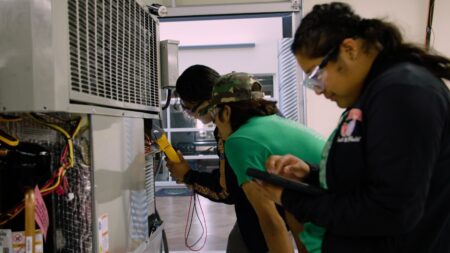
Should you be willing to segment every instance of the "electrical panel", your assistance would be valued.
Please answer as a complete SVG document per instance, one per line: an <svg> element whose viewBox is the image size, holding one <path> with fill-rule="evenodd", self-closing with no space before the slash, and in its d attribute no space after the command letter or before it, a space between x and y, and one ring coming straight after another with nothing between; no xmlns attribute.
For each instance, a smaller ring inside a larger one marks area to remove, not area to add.
<svg viewBox="0 0 450 253"><path fill-rule="evenodd" d="M178 49L179 41L171 40L165 40L160 42L161 76L161 81L162 87L175 87L179 74L178 63Z"/></svg>
<svg viewBox="0 0 450 253"><path fill-rule="evenodd" d="M40 247L46 252L94 252L93 213L92 182L92 175L89 126L87 116L73 115L64 113L52 114L15 114L15 121L0 117L0 131L14 137L17 141L8 145L4 141L0 142L0 229L10 230L13 234L25 230L23 201L25 191L29 188L37 187L41 192L48 214L48 227L47 238ZM7 252L15 252L24 247L17 239L18 235L14 234L12 240L12 249L5 248ZM74 129L78 129L74 135L70 145L72 151L69 152L67 138L61 132L74 133ZM49 125L55 126L60 130L52 129ZM68 165L69 160L74 164ZM36 224L36 229L40 228Z"/></svg>
<svg viewBox="0 0 450 253"><path fill-rule="evenodd" d="M150 140L145 140L144 119L132 117L119 117L104 115L94 115L59 113L14 113L14 120L5 120L4 115L0 115L0 138L7 134L18 141L6 143L5 138L0 140L0 231L9 231L16 232L25 230L23 200L26 189L37 187L44 199L49 219L47 237L43 245L44 252L142 252L161 247L162 221L155 226L155 220L148 220L155 214L154 183L155 164L162 164L154 158L157 151L151 147ZM9 238L15 250L23 247L13 238ZM4 253L2 242L4 238L0 238L0 248Z"/></svg>

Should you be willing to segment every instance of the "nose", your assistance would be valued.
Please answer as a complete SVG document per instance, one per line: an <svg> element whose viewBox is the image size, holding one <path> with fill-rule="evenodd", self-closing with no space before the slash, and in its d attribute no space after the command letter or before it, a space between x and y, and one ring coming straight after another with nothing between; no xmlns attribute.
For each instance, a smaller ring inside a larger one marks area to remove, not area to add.
<svg viewBox="0 0 450 253"><path fill-rule="evenodd" d="M317 87L313 87L315 88L313 89L316 95L319 95L324 94L324 89L323 87L315 86Z"/></svg>

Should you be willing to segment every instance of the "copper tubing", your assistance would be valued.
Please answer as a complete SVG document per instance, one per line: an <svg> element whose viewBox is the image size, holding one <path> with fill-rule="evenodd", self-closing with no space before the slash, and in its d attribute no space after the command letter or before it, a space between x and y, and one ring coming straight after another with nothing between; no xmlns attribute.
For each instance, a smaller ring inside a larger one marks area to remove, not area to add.
<svg viewBox="0 0 450 253"><path fill-rule="evenodd" d="M6 149L0 149L0 157L3 156L4 156L8 155L9 151Z"/></svg>
<svg viewBox="0 0 450 253"><path fill-rule="evenodd" d="M35 251L35 246L34 248L35 242L35 197L33 189L30 189L26 191L25 196L25 248L25 252L28 253L34 253Z"/></svg>

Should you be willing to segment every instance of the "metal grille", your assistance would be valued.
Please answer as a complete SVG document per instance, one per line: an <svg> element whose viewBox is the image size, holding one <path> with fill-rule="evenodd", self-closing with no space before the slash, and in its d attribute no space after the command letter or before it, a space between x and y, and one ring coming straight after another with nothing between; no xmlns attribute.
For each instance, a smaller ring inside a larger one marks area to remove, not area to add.
<svg viewBox="0 0 450 253"><path fill-rule="evenodd" d="M91 167L83 161L80 149L76 149L76 162L75 166L67 171L66 175L69 185L70 194L65 195L55 196L56 202L55 215L56 235L55 234L57 252L74 252L72 253L83 252L88 253L93 251L92 210L91 185Z"/></svg>
<svg viewBox="0 0 450 253"><path fill-rule="evenodd" d="M72 92L87 95L91 98L101 98L98 103L109 105L111 101L117 101L127 103L127 109L139 109L143 106L159 107L157 48L157 25L155 20L138 4L133 0L69 0L69 27L71 86Z"/></svg>
<svg viewBox="0 0 450 253"><path fill-rule="evenodd" d="M280 110L285 117L289 119L303 123L305 118L304 113L305 107L298 107L304 97L303 90L296 87L299 82L297 78L297 66L295 58L290 49L293 39L291 38L283 38L280 42L278 50L278 60L279 64L278 68L279 72L279 106Z"/></svg>
<svg viewBox="0 0 450 253"><path fill-rule="evenodd" d="M92 189L91 182L92 172L90 164L90 148L89 131L81 130L78 135L74 140L75 166L67 170L65 177L67 179L68 189L64 195L52 194L52 205L48 206L50 218L50 228L47 241L44 246L48 252L57 252L88 253L93 252L92 196ZM32 120L24 114L17 114L17 116L22 116L22 120L18 122L2 123L0 128L10 134L19 138L21 142L29 142L39 144L51 152L52 156L52 172L56 171L60 165L60 156L65 142L61 134L47 127ZM70 129L70 126L66 124L72 118L70 114L58 113L51 114L39 114L48 122L56 124L64 129Z"/></svg>
<svg viewBox="0 0 450 253"><path fill-rule="evenodd" d="M154 178L154 156L152 155L146 155L145 160L146 161L145 166L145 186L147 198L148 208L148 215L150 215L155 212L154 211L154 198L155 200L154 191L154 187L155 183Z"/></svg>

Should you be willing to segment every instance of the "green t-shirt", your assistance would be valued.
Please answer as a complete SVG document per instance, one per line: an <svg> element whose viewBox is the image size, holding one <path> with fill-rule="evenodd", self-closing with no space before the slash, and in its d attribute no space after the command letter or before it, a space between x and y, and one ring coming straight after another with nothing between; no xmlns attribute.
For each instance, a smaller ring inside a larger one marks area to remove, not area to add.
<svg viewBox="0 0 450 253"><path fill-rule="evenodd" d="M240 185L252 179L246 175L247 168L255 168L261 170L265 170L265 163L269 156L274 155L282 155L291 154L313 164L317 164L320 162L322 150L326 141L320 135L297 122L282 118L276 115L270 116L254 117L228 137L225 143L225 153L228 161L237 176L239 185Z"/></svg>
<svg viewBox="0 0 450 253"><path fill-rule="evenodd" d="M313 164L317 164L321 161L322 150L326 141L320 135L297 122L282 118L277 115L254 117L227 138L225 144L225 153L229 163L237 177L239 186L251 180L246 174L247 168L253 168L261 170L265 170L265 163L269 156L274 155L282 155L291 154ZM321 253L322 238L325 230L311 223L304 223L304 231L300 234L300 238L310 253Z"/></svg>

